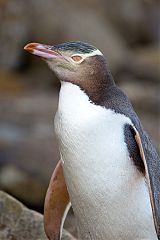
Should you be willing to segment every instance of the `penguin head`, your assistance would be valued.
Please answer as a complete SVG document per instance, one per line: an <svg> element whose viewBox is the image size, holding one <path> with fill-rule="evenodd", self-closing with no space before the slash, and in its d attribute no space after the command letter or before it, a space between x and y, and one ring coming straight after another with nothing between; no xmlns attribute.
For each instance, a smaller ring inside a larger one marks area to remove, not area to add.
<svg viewBox="0 0 160 240"><path fill-rule="evenodd" d="M92 80L96 77L100 76L105 71L106 67L106 62L104 57L102 53L95 47L87 43L78 41L76 42L68 42L56 45L48 45L36 43L30 43L25 46L24 49L35 55L36 55L44 59L52 70L54 71L57 76L61 81L70 82L77 84L83 81L87 80Z"/></svg>

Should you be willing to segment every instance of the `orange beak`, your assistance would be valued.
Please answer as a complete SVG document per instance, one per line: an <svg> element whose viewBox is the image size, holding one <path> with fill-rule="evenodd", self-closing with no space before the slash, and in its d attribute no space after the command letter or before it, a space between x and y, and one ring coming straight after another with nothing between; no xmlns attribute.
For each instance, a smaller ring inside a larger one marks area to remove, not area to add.
<svg viewBox="0 0 160 240"><path fill-rule="evenodd" d="M62 54L59 53L54 46L51 46L38 43L31 43L27 44L24 48L24 50L25 50L37 56L41 57L45 59L52 59L59 58L57 59L61 58L61 59L63 58Z"/></svg>

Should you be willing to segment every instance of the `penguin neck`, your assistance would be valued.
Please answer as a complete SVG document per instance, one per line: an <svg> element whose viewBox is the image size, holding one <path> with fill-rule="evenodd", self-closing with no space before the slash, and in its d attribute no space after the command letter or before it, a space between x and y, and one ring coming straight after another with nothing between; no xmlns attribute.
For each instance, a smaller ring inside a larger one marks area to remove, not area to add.
<svg viewBox="0 0 160 240"><path fill-rule="evenodd" d="M99 73L97 77L96 75L89 81L81 81L83 82L79 84L79 87L86 93L90 100L92 102L97 105L99 105L103 106L106 98L107 92L109 92L111 88L116 87L116 85L113 78L111 74L108 70L104 69L106 70L101 71L100 74Z"/></svg>
<svg viewBox="0 0 160 240"><path fill-rule="evenodd" d="M113 79L112 75L108 69L108 67L105 58L101 55L97 55L92 57L89 61L89 63L86 62L84 66L83 65L83 70L73 74L69 72L67 73L69 74L61 74L60 78L61 82L61 83L66 82L68 82L78 86L88 97L91 102L97 105L103 106L106 104L104 104L106 99L107 93L109 93L111 88L117 87Z"/></svg>
<svg viewBox="0 0 160 240"><path fill-rule="evenodd" d="M82 75L79 80L74 81L73 79L72 83L78 85L82 91L83 90L86 93L90 100L92 102L97 105L99 105L103 106L106 98L107 93L111 90L109 89L117 86L116 85L112 76L112 75L108 69L108 67L106 61L103 56L97 55L92 58L92 64L88 66L87 67Z"/></svg>

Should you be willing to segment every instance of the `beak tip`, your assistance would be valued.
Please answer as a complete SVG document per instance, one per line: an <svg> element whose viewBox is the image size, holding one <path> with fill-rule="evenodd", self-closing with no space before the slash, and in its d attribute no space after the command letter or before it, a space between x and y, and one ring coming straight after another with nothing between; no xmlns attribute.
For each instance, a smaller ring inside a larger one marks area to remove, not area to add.
<svg viewBox="0 0 160 240"><path fill-rule="evenodd" d="M29 43L24 46L24 50L28 51L29 52L33 52L34 48L38 45L40 44L37 43Z"/></svg>
<svg viewBox="0 0 160 240"><path fill-rule="evenodd" d="M26 49L28 48L26 44L23 49L26 50L28 50Z"/></svg>

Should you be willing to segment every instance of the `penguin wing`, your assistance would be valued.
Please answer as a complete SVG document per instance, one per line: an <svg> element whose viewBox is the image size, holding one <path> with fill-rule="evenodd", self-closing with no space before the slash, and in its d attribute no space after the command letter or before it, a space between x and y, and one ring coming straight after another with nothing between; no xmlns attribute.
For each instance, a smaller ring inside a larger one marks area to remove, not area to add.
<svg viewBox="0 0 160 240"><path fill-rule="evenodd" d="M47 237L51 240L59 240L61 236L62 232L63 224L66 216L71 205L70 203L69 196L66 185L63 173L62 164L61 166L61 161L59 161L52 175L46 195L45 199L44 210L44 226Z"/></svg>
<svg viewBox="0 0 160 240"><path fill-rule="evenodd" d="M134 137L136 142L139 149L139 153L140 153L138 157L135 162L142 172L143 170L142 166L143 166L144 168L144 172L147 180L150 198L152 209L155 226L158 238L159 240L160 238L160 160L154 146L147 135L142 129L139 132L136 127L132 126L128 126L134 131ZM138 160L139 156L141 157L141 162ZM144 166L142 162L143 161Z"/></svg>
<svg viewBox="0 0 160 240"><path fill-rule="evenodd" d="M134 125L131 124L126 126L125 133L126 143L130 153L132 159L139 169L146 175L148 186L151 201L153 216L157 233L158 239L160 239L160 160L154 146L150 140L148 136L143 129L142 125L130 102L128 98L117 86L112 86L105 96L105 100L103 100L103 104L107 109L111 109L118 113L123 114L131 120Z"/></svg>

